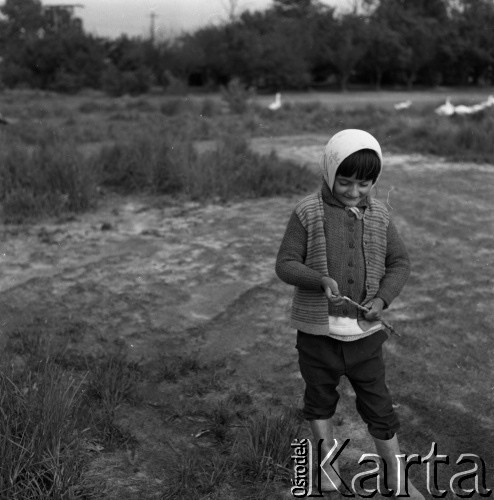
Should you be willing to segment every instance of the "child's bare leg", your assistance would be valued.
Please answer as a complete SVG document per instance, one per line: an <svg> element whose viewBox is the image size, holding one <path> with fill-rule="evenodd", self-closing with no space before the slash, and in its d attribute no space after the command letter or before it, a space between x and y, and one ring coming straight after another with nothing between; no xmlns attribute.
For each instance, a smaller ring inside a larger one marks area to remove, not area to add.
<svg viewBox="0 0 494 500"><path fill-rule="evenodd" d="M326 419L322 420L311 420L310 425L314 440L314 446L317 446L320 440L323 440L321 449L323 461L333 448L334 444L333 424L332 419ZM337 491L341 484L339 476L339 467L336 461L332 465L331 463L332 457L336 451L334 451L333 455L326 461L322 467L318 467L316 473L321 475L321 487L322 491ZM314 482L317 484L317 475Z"/></svg>
<svg viewBox="0 0 494 500"><path fill-rule="evenodd" d="M408 478L405 477L405 465L404 460L395 458L401 454L398 441L396 434L394 437L388 440L381 440L374 437L377 454L386 462L387 468L387 486L395 492L395 496L398 495L403 496L408 492L408 499L413 500L424 500L424 496L420 493ZM407 483L404 481L407 479Z"/></svg>

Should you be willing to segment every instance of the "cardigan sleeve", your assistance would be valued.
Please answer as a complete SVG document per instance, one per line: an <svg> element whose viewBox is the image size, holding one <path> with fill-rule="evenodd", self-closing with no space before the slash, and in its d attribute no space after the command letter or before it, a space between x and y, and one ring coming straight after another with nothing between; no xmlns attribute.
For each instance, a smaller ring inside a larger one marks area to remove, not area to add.
<svg viewBox="0 0 494 500"><path fill-rule="evenodd" d="M306 266L305 261L307 253L307 233L296 213L293 212L288 222L285 233L280 246L277 257L275 270L278 277L287 284L293 285L301 288L313 290L321 290L321 280L323 274Z"/></svg>
<svg viewBox="0 0 494 500"><path fill-rule="evenodd" d="M399 294L403 288L410 274L410 263L407 250L404 243L399 234L392 220L390 221L387 231L387 241L385 267L385 274L380 283L380 287L376 295L384 301L387 308L391 303Z"/></svg>

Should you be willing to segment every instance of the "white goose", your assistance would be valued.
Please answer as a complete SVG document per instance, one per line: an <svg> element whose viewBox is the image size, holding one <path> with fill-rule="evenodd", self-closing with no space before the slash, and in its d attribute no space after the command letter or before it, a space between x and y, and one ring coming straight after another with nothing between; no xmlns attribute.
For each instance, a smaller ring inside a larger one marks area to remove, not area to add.
<svg viewBox="0 0 494 500"><path fill-rule="evenodd" d="M484 109L485 108L490 107L494 105L494 97L493 95L489 95L487 99L481 103L479 104L482 105Z"/></svg>
<svg viewBox="0 0 494 500"><path fill-rule="evenodd" d="M485 101L475 104L471 106L461 105L455 106L455 113L459 115L473 114L481 111L493 105L494 105L494 96L489 96Z"/></svg>
<svg viewBox="0 0 494 500"><path fill-rule="evenodd" d="M280 109L282 105L281 102L281 95L280 93L276 93L275 96L275 101L270 104L268 106L270 110L276 110Z"/></svg>
<svg viewBox="0 0 494 500"><path fill-rule="evenodd" d="M454 107L454 113L459 115L463 115L472 114L484 108L479 108L475 107L478 105L470 106L463 105L459 105Z"/></svg>
<svg viewBox="0 0 494 500"><path fill-rule="evenodd" d="M448 96L446 100L445 104L442 105L435 109L435 113L442 116L450 116L454 114L455 112L455 106L452 105Z"/></svg>
<svg viewBox="0 0 494 500"><path fill-rule="evenodd" d="M408 100L394 104L394 108L397 110L402 110L407 109L412 105L412 101L411 100Z"/></svg>

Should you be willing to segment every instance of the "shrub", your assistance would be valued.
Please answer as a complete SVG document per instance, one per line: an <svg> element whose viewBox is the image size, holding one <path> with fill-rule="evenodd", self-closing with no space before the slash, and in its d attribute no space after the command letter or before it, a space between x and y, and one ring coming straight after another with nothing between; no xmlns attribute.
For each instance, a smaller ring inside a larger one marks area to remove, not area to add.
<svg viewBox="0 0 494 500"><path fill-rule="evenodd" d="M93 164L82 156L75 145L61 137L54 136L28 149L19 143L7 145L2 151L0 166L0 200L3 204L3 215L6 223L18 223L48 215L57 215L63 212L82 212L95 204L97 181Z"/></svg>
<svg viewBox="0 0 494 500"><path fill-rule="evenodd" d="M96 160L101 170L103 184L109 187L116 188L125 192L134 192L142 190L146 190L157 193L175 193L183 191L181 168L187 168L188 161L193 161L195 154L191 143L185 139L183 142L175 141L171 135L162 136L134 136L129 143L119 143L103 149Z"/></svg>
<svg viewBox="0 0 494 500"><path fill-rule="evenodd" d="M172 99L167 99L162 103L160 107L161 113L167 116L175 116L186 113L194 109L193 103L189 99L183 98L170 98Z"/></svg>
<svg viewBox="0 0 494 500"><path fill-rule="evenodd" d="M246 138L237 134L225 134L217 142L212 150L197 154L192 142L186 137L176 137L168 133L162 137L148 135L135 137L129 142L125 144L120 143L102 150L97 161L102 170L103 184L127 192L146 190L156 193L183 194L194 200L213 200L226 201L234 199L262 197L307 191L316 185L318 177L314 174L289 161L281 160L274 154L263 156L252 151Z"/></svg>
<svg viewBox="0 0 494 500"><path fill-rule="evenodd" d="M74 94L81 90L83 83L83 79L82 75L71 73L64 69L61 69L56 72L54 79L50 86L50 89L56 92L67 93Z"/></svg>
<svg viewBox="0 0 494 500"><path fill-rule="evenodd" d="M92 100L90 101L86 101L81 103L78 107L78 112L86 114L102 112L113 112L117 111L119 107L117 102L111 101L105 101L101 100L97 101Z"/></svg>
<svg viewBox="0 0 494 500"><path fill-rule="evenodd" d="M108 95L116 97L126 94L135 95L145 93L151 88L152 80L152 76L151 72L145 69L141 68L134 71L122 71L114 66L109 66L104 72L102 76L102 88Z"/></svg>
<svg viewBox="0 0 494 500"><path fill-rule="evenodd" d="M180 78L174 76L169 70L165 70L162 76L162 81L164 89L167 94L174 95L185 95L188 87L186 81Z"/></svg>
<svg viewBox="0 0 494 500"><path fill-rule="evenodd" d="M227 86L221 88L222 99L228 104L231 112L238 114L243 114L248 110L250 103L255 94L254 90L245 88L238 78L234 78L229 82Z"/></svg>
<svg viewBox="0 0 494 500"><path fill-rule="evenodd" d="M213 99L207 98L202 101L201 111L200 114L205 117L212 117L220 112L219 106L218 105Z"/></svg>
<svg viewBox="0 0 494 500"><path fill-rule="evenodd" d="M293 409L286 409L282 414L256 414L249 419L243 433L238 434L233 450L235 457L235 468L245 479L258 482L289 480L291 473L291 444L298 435L302 421Z"/></svg>
<svg viewBox="0 0 494 500"><path fill-rule="evenodd" d="M273 196L308 191L318 183L318 176L292 162L285 160L281 160L273 153L268 156L259 155L250 149L247 139L241 136L226 134L219 139L215 148L202 154L197 161L188 163L189 170L184 171L186 191L192 199L198 199L217 198L223 201L238 198L251 198Z"/></svg>

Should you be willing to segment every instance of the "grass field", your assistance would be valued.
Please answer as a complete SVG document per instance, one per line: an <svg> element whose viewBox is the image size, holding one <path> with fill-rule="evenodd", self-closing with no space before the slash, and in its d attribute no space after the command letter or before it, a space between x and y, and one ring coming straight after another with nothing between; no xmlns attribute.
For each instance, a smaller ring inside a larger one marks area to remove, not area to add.
<svg viewBox="0 0 494 500"><path fill-rule="evenodd" d="M439 454L450 456L450 465L439 465L438 487L447 490L446 498L455 498L448 485L453 474L468 467L455 462L462 453L475 453L485 461L487 486L494 487L492 350L493 298L492 280L494 168L487 142L494 109L477 118L444 121L430 112L452 91L413 95L424 107L399 116L386 106L405 97L394 93L372 94L374 101L352 94L316 95L333 101L328 108L312 102L290 103L278 117L261 108L235 116L214 100L160 98L111 99L96 95L61 97L45 94L0 94L1 111L14 122L1 130L3 193L1 334L0 498L173 499L290 499L290 440L310 433L299 413L304 385L298 372L294 333L287 323L292 290L274 276L274 261L284 227L297 200L317 185L317 161L328 134L342 126L370 127L385 146L386 167L375 196L389 203L392 215L409 249L413 269L408 285L385 316L401 335L385 342L388 381L402 424L400 437L404 453L426 455L435 441ZM341 459L343 477L348 480L363 470L357 459L374 449L355 408L351 387L344 381L336 419L338 438L351 440ZM475 158L475 150L452 145L467 128L485 149ZM411 467L410 474L421 491L426 494L427 471L424 465ZM177 161L187 166L190 177L184 185L170 182ZM491 91L461 94L467 103L483 100ZM241 190L228 197L232 185L250 186L247 200ZM449 142L437 144L440 131L450 133ZM224 128L229 127L241 140L233 141ZM255 175L238 176L254 164ZM29 195L32 205L19 204ZM440 157L429 154L440 146ZM229 183L210 182L221 177Z"/></svg>

